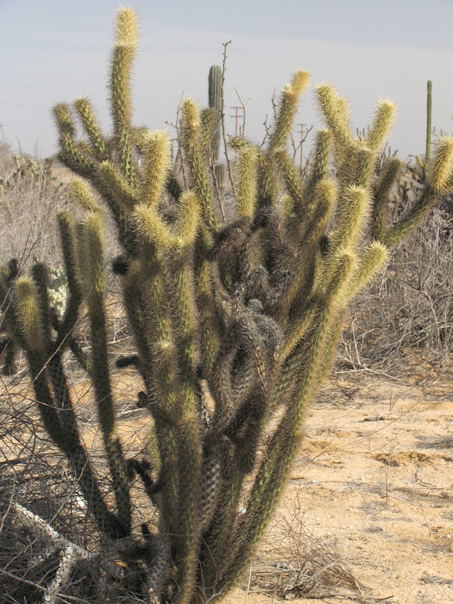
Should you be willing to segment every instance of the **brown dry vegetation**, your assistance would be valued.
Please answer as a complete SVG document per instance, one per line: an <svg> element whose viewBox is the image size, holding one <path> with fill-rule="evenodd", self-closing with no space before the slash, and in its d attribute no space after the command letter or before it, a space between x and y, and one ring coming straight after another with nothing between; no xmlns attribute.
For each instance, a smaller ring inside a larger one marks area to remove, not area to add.
<svg viewBox="0 0 453 604"><path fill-rule="evenodd" d="M453 601L453 576L450 569L453 550L452 478L453 436L449 422L453 408L453 301L452 215L445 209L437 210L409 241L401 245L382 277L359 299L352 310L337 362L329 381L307 416L305 439L287 489L274 520L244 580L224 602L262 604L287 598L299 602L391 602L395 604L446 604ZM72 541L91 548L92 523L64 462L43 431L34 407L32 389L22 362L19 373L0 382L0 580L0 603L41 603L44 589L52 580L61 560L61 550L50 551L44 541L17 523L11 504L15 501L23 504ZM53 264L58 263L58 240L54 226L55 211L67 204L66 173L23 158L15 163L3 147L1 151L3 181L0 202L2 264L13 255L25 259L36 256ZM114 370L115 390L121 433L126 450L137 453L147 446L147 413L135 406L135 393L140 389L132 370ZM74 368L71 377L84 438L102 471L104 461L89 387L82 373ZM112 290L110 335L112 359L131 348L129 333ZM90 602L81 567L74 574L71 589L62 602Z"/></svg>

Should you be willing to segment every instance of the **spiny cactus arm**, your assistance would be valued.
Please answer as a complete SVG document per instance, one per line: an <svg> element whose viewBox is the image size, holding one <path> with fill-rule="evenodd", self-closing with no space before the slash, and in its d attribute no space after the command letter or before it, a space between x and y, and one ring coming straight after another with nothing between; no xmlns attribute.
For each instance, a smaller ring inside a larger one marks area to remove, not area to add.
<svg viewBox="0 0 453 604"><path fill-rule="evenodd" d="M392 157L386 161L378 180L373 187L373 205L371 221L373 238L377 240L383 240L386 231L388 227L387 209L390 193L394 185L397 181L402 170L403 164L399 159Z"/></svg>
<svg viewBox="0 0 453 604"><path fill-rule="evenodd" d="M382 99L379 102L375 110L372 123L366 137L367 146L373 151L379 151L383 146L393 125L396 113L396 105L388 99Z"/></svg>
<svg viewBox="0 0 453 604"><path fill-rule="evenodd" d="M137 43L138 23L135 11L128 7L121 7L116 13L116 28L115 43L112 55L110 89L111 110L113 119L115 141L118 152L118 162L129 186L134 186L136 181L135 169L132 156L132 139L131 128L132 108L131 85L131 72L137 49Z"/></svg>
<svg viewBox="0 0 453 604"><path fill-rule="evenodd" d="M213 209L213 197L212 190L204 162L200 146L200 121L198 109L193 100L189 99L182 104L181 139L181 143L189 169L191 184L201 203L203 220L209 232L214 233L219 229L219 224L215 216Z"/></svg>
<svg viewBox="0 0 453 604"><path fill-rule="evenodd" d="M85 180L81 178L76 177L70 180L69 187L70 195L73 202L79 206L84 212L100 212L101 209L94 196L91 188Z"/></svg>
<svg viewBox="0 0 453 604"><path fill-rule="evenodd" d="M76 324L78 319L80 306L83 298L82 282L78 265L75 244L75 236L71 220L67 212L61 212L58 217L59 230L67 281L68 281L69 297L63 318L59 324L57 331L57 337L54 348L62 352L67 345L71 345L73 338L72 333Z"/></svg>
<svg viewBox="0 0 453 604"><path fill-rule="evenodd" d="M287 329L288 333L281 351L281 361L285 362L291 354L295 350L302 339L309 330L313 324L313 322L318 312L316 306L312 305L308 309L303 319L291 323L289 328Z"/></svg>
<svg viewBox="0 0 453 604"><path fill-rule="evenodd" d="M122 529L115 516L107 508L96 479L93 474L86 452L80 442L69 399L66 399L66 408L58 412L58 406L51 393L45 368L45 359L41 346L43 342L43 336L41 332L39 303L36 285L26 277L22 277L16 282L14 292L14 303L8 311L9 320L15 327L16 336L21 346L26 352L32 378L38 406L44 426L51 439L67 456L74 468L76 476L90 509L93 513L100 528L108 537L115 538L122 534ZM67 430L70 425L71 429Z"/></svg>
<svg viewBox="0 0 453 604"><path fill-rule="evenodd" d="M283 177L285 182L286 188L293 202L293 211L297 214L298 218L304 211L306 204L306 199L302 185L300 174L288 155L284 148L277 148L273 154L283 173Z"/></svg>
<svg viewBox="0 0 453 604"><path fill-rule="evenodd" d="M136 206L135 217L138 231L143 239L158 249L167 260L168 266L165 272L169 296L173 301L173 316L174 330L177 340L179 375L186 384L193 384L198 355L197 333L198 329L198 316L195 300L194 278L192 267L187 260L193 246L197 234L199 219L199 203L195 193L188 191L181 196L179 211L176 227L172 231L164 222L154 208L146 205Z"/></svg>
<svg viewBox="0 0 453 604"><path fill-rule="evenodd" d="M347 293L348 299L351 299L357 295L357 293L367 285L386 262L388 258L389 251L386 245L380 241L374 240L367 245L360 258L349 289Z"/></svg>
<svg viewBox="0 0 453 604"><path fill-rule="evenodd" d="M53 116L57 127L61 143L61 138L66 136L70 138L68 139L74 140L76 132L73 116L71 109L69 105L65 103L57 103L53 108Z"/></svg>
<svg viewBox="0 0 453 604"><path fill-rule="evenodd" d="M76 143L74 139L75 135L75 127L71 110L67 104L63 103L57 103L53 109L53 114L59 134L59 157L64 164L79 175L89 179L95 172L96 164L90 150L82 142Z"/></svg>
<svg viewBox="0 0 453 604"><path fill-rule="evenodd" d="M204 164L209 166L212 159L212 140L215 118L213 108L209 107L207 108L203 108L200 112L200 147Z"/></svg>
<svg viewBox="0 0 453 604"><path fill-rule="evenodd" d="M101 162L110 159L110 155L106 143L96 119L90 102L86 97L80 97L74 101L74 106L86 133L91 143L94 157Z"/></svg>
<svg viewBox="0 0 453 604"><path fill-rule="evenodd" d="M336 203L338 194L335 182L330 179L323 179L317 183L313 196L313 211L308 213L307 221L298 227L297 240L300 241L298 252L293 266L294 276L282 294L276 306L277 317L286 324L287 329L295 321L298 325L301 318L301 309L307 305L314 283L316 265L319 263L319 248L321 238L324 234Z"/></svg>
<svg viewBox="0 0 453 604"><path fill-rule="evenodd" d="M149 205L150 207L157 208L162 196L163 191L167 180L170 167L171 157L170 141L168 133L164 131L149 131L143 136L142 149L144 160L144 172L140 198L142 203Z"/></svg>
<svg viewBox="0 0 453 604"><path fill-rule="evenodd" d="M315 188L317 183L327 177L328 174L329 160L331 149L332 135L330 130L326 129L322 129L317 132L314 147L314 152L313 159L310 163L310 171L306 188L306 194L309 198L311 193Z"/></svg>
<svg viewBox="0 0 453 604"><path fill-rule="evenodd" d="M302 436L302 424L305 410L316 390L316 380L320 367L325 364L326 357L332 358L335 343L328 336L335 327L345 290L350 280L355 265L354 257L344 251L339 257L336 268L336 277L341 280L332 279L332 286L326 297L311 337L312 341L309 347L311 354L307 357L290 405L274 434L265 452L246 506L246 513L235 533L235 546L229 567L225 572L220 582L215 587L217 593L224 589L234 584L250 560L257 542L263 533L277 502L288 475Z"/></svg>
<svg viewBox="0 0 453 604"><path fill-rule="evenodd" d="M204 247L201 238L197 238L195 245L195 287L197 303L197 307L199 310L199 321L203 328L200 337L200 347L201 363L206 373L205 378L209 380L213 375L215 371L217 354L220 347L221 325L219 318L220 314L215 295L214 274L212 263L202 256L202 252L196 249Z"/></svg>
<svg viewBox="0 0 453 604"><path fill-rule="evenodd" d="M317 182L311 194L311 203L308 208L305 216L298 219L300 224L298 238L300 248L306 247L319 243L320 239L324 234L334 209L336 206L339 193L336 182L333 179L326 177Z"/></svg>
<svg viewBox="0 0 453 604"><path fill-rule="evenodd" d="M237 452L232 448L225 454L228 458L229 475L223 479L218 497L216 509L214 516L208 531L204 534L200 556L201 581L208 599L217 592L216 586L231 561L235 530L239 517L238 510L241 497L244 477L238 468Z"/></svg>
<svg viewBox="0 0 453 604"><path fill-rule="evenodd" d="M326 83L318 85L315 89L318 104L325 120L333 136L337 153L341 156L343 152L351 143L353 139L348 122L348 109L345 100L341 99L331 84Z"/></svg>
<svg viewBox="0 0 453 604"><path fill-rule="evenodd" d="M299 100L301 95L309 83L310 75L308 71L300 69L294 73L290 83L286 85L281 94L278 113L275 122L269 141L268 149L270 153L279 148L285 148L289 136L291 132L298 107Z"/></svg>
<svg viewBox="0 0 453 604"><path fill-rule="evenodd" d="M46 336L42 324L41 310L39 300L39 291L34 281L24 276L18 277L14 284L14 303L17 316L17 326L20 330L21 335L23 339L24 348L40 355L45 354L45 348Z"/></svg>
<svg viewBox="0 0 453 604"><path fill-rule="evenodd" d="M114 165L110 161L99 164L94 181L97 188L103 196L114 217L118 230L119 239L128 254L135 257L137 253L132 223L130 219L132 208L138 203L138 199L123 177Z"/></svg>
<svg viewBox="0 0 453 604"><path fill-rule="evenodd" d="M182 187L176 178L174 172L169 175L166 186L167 190L176 202L178 202L183 192L183 188Z"/></svg>
<svg viewBox="0 0 453 604"><path fill-rule="evenodd" d="M52 353L52 340L51 327L52 325L49 298L49 280L47 268L43 263L35 263L32 268L32 278L36 287L36 293L39 306L39 321L41 325L42 342L40 347L45 357L50 357Z"/></svg>
<svg viewBox="0 0 453 604"><path fill-rule="evenodd" d="M127 264L122 285L123 285L123 293L126 310L132 329L140 360L139 369L143 378L148 384L153 371L153 362L150 341L146 322L141 304L140 281L141 274L140 263L137 259Z"/></svg>
<svg viewBox="0 0 453 604"><path fill-rule="evenodd" d="M308 84L309 80L309 73L302 69L295 72L290 83L286 85L281 94L279 107L273 128L270 136L267 150L264 156L260 157L259 166L259 207L269 207L274 203L276 194L278 189L278 184L272 159L273 152L277 149L286 147L287 141L291 131L298 106L300 96Z"/></svg>
<svg viewBox="0 0 453 604"><path fill-rule="evenodd" d="M96 164L89 154L85 146L81 143L75 143L66 133L60 137L59 143L60 147L59 157L66 166L76 173L86 178L91 178L96 168Z"/></svg>
<svg viewBox="0 0 453 604"><path fill-rule="evenodd" d="M198 202L194 193L188 192L182 196L176 234L171 232L152 207L138 206L136 212L137 228L142 238L157 248L159 254L166 258L167 267L162 263L164 296L173 298L174 313L167 315L168 326L163 328L169 341L174 341L171 352L174 377L172 386L173 412L178 415L181 426L176 447L177 465L173 470L179 473L179 490L177 502L176 517L171 519L176 531L176 549L178 561L179 581L181 588L181 601L186 601L190 599L195 579L199 534L199 514L201 478L201 448L195 387L195 371L198 357L197 334L198 319L195 301L192 270L185 257L188 246L192 246L197 232L198 210ZM176 372L178 382L177 395L175 391L176 382Z"/></svg>
<svg viewBox="0 0 453 604"><path fill-rule="evenodd" d="M119 521L128 535L131 527L131 507L129 487L126 467L116 425L108 362L107 343L107 331L105 318L103 241L101 221L98 213L87 214L84 222L85 236L85 248L83 252L88 258L88 273L85 277L87 281L88 297L88 308L90 323L92 354L92 371L91 378L93 382L98 410L98 416L112 479Z"/></svg>
<svg viewBox="0 0 453 604"><path fill-rule="evenodd" d="M155 419L155 429L158 439L163 472L164 487L162 491L161 519L165 532L172 536L172 545L177 534L177 526L179 499L179 476L177 471L179 446L178 435L179 413L177 379L176 346L167 301L165 283L165 267L154 246L150 246L143 237L141 243L142 255L139 263L135 268L135 263L130 267L128 273L136 269L136 273L131 284L130 295L137 289L140 313L138 319L142 316L145 327L146 339L136 334L136 340L139 346L148 394L152 394L152 403L149 409ZM151 364L143 354L143 351L151 356Z"/></svg>
<svg viewBox="0 0 453 604"><path fill-rule="evenodd" d="M389 246L393 245L409 233L422 220L435 204L441 195L446 193L453 186L453 138L449 136L444 136L439 139L436 147L430 174L428 176L428 184L414 205L409 211L397 224L390 228L385 237L384 241Z"/></svg>
<svg viewBox="0 0 453 604"><path fill-rule="evenodd" d="M354 185L358 187L369 187L377 157L377 151L373 150L362 141L354 140L350 146L346 151L346 156L341 168L341 174L339 177L344 186L349 186Z"/></svg>
<svg viewBox="0 0 453 604"><path fill-rule="evenodd" d="M370 204L370 196L366 188L362 186L349 186L338 199L337 210L337 221L330 235L330 254L335 255L340 248L349 248L354 249L362 236L365 220L367 218Z"/></svg>

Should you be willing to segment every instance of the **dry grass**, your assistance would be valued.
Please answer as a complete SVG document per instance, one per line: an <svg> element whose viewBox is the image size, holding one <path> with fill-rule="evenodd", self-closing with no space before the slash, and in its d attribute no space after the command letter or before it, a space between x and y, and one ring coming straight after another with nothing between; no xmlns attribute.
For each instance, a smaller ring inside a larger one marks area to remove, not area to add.
<svg viewBox="0 0 453 604"><path fill-rule="evenodd" d="M366 595L366 588L354 576L339 552L335 541L328 543L318 538L308 529L303 518L303 507L298 495L289 504L280 509L273 523L268 529L259 552L251 566L249 576L243 581L243 588L252 592L262 593L277 599L290 600L303 597L322 599L328 597L361 597Z"/></svg>

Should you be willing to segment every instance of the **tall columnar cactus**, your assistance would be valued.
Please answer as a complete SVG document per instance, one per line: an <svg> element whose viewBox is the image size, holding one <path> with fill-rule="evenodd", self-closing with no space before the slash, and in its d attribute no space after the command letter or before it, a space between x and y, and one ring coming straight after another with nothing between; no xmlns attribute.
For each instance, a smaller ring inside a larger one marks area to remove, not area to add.
<svg viewBox="0 0 453 604"><path fill-rule="evenodd" d="M208 100L209 106L213 113L214 118L213 123L213 133L211 141L212 155L215 162L219 161L221 131L221 113L222 109L223 87L222 81L223 77L222 68L217 65L212 65L209 71L208 82Z"/></svg>
<svg viewBox="0 0 453 604"><path fill-rule="evenodd" d="M426 141L425 162L428 162L431 158L431 146L432 124L432 82L430 79L427 83L427 122Z"/></svg>
<svg viewBox="0 0 453 604"><path fill-rule="evenodd" d="M419 198L396 222L390 222L387 206L402 163L391 157L377 177L375 167L394 118L395 106L388 99L379 102L366 137L356 138L351 132L347 102L328 83L316 87L316 97L327 127L317 135L313 164L304 181L285 151L301 94L310 79L306 70L297 71L281 95L274 127L265 151L244 138L231 141L238 154L235 219L227 225L220 224L213 210L213 194L207 159L206 115L189 99L182 106L181 143L191 187L183 192L173 177L168 134L134 129L131 122L130 76L137 43L137 24L134 10L122 7L117 14L116 42L112 56L110 93L115 136L107 139L100 130L90 102L84 98L54 107L62 161L80 176L71 183L72 196L86 214L76 225L66 212L59 219L68 290L66 309L61 317L50 311L47 269L38 263L30 276L2 277L2 297L12 288L12 303L4 307L9 332L26 352L41 417L49 436L69 459L84 497L115 560L123 560L126 573L136 573L135 594L148 602L207 602L222 598L247 565L280 497L302 438L304 414L328 370L348 304L386 262L390 248L420 222L441 195L452 187L453 138L440 137L429 175ZM123 254L112 263L122 287L125 308L135 339L136 354L119 360L119 366L133 365L143 380L137 401L148 410L152 454L148 460L127 457L118 434L107 340L101 201L112 212ZM71 349L93 383L114 499L107 497L108 486L100 478L83 443L65 371L65 353ZM131 501L130 480L135 472L154 510L138 535L135 515L141 500ZM89 316L91 355L83 355L73 332L84 304ZM86 134L82 139L76 135L76 119Z"/></svg>
<svg viewBox="0 0 453 604"><path fill-rule="evenodd" d="M224 189L225 171L225 164L219 163L220 153L220 147L222 124L223 98L223 72L221 67L217 65L212 65L209 71L208 82L208 100L211 123L211 136L210 153L211 167L214 187L220 200Z"/></svg>

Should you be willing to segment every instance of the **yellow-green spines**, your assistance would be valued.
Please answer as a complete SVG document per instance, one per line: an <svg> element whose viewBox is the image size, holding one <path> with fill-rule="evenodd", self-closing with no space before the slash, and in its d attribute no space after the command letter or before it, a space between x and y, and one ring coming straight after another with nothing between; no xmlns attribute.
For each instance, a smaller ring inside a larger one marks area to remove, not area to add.
<svg viewBox="0 0 453 604"><path fill-rule="evenodd" d="M327 176L329 159L331 148L331 144L332 136L329 130L322 129L317 132L315 141L314 152L314 158L310 168L311 169L307 188L308 192L312 191L317 182Z"/></svg>
<svg viewBox="0 0 453 604"><path fill-rule="evenodd" d="M347 105L339 96L331 84L321 84L316 87L316 91L318 103L327 124L332 132L337 145L343 149L351 142L352 138L348 122L348 110Z"/></svg>
<svg viewBox="0 0 453 604"><path fill-rule="evenodd" d="M83 224L85 236L85 248L84 252L87 256L89 260L87 267L89 271L86 277L90 289L99 292L103 292L104 287L103 262L103 238L101 218L97 212L90 212L86 217Z"/></svg>
<svg viewBox="0 0 453 604"><path fill-rule="evenodd" d="M132 64L136 54L138 26L136 15L132 9L123 7L119 9L116 16L116 30L115 43L112 60L112 68L110 89L113 115L117 137L124 126L130 125L132 112L131 88L131 72Z"/></svg>
<svg viewBox="0 0 453 604"><path fill-rule="evenodd" d="M160 252L164 248L170 247L176 243L176 237L162 219L154 208L150 207L146 204L142 204L137 206L134 212L135 220L139 234L146 241L155 245Z"/></svg>
<svg viewBox="0 0 453 604"><path fill-rule="evenodd" d="M338 204L338 220L335 229L332 234L332 249L355 247L363 231L364 221L368 214L370 197L366 187L349 186L340 198Z"/></svg>
<svg viewBox="0 0 453 604"><path fill-rule="evenodd" d="M43 351L44 338L38 290L35 283L27 277L24 276L17 279L14 286L14 299L19 325L23 336L29 349L35 351Z"/></svg>
<svg viewBox="0 0 453 604"><path fill-rule="evenodd" d="M129 185L135 185L135 171L132 158L132 144L131 129L132 107L131 84L131 73L137 47L137 34L138 24L134 9L122 7L117 13L116 24L116 36L115 45L113 50L110 89L110 96L116 143L118 150L118 160Z"/></svg>
<svg viewBox="0 0 453 604"><path fill-rule="evenodd" d="M62 136L66 135L72 138L75 133L75 127L73 122L73 118L69 105L62 103L60 103L55 105L53 109L53 114L61 137Z"/></svg>
<svg viewBox="0 0 453 604"><path fill-rule="evenodd" d="M304 193L300 176L300 173L288 155L285 149L279 148L274 151L273 155L281 168L287 190L293 201L293 210L299 213L304 203L305 194Z"/></svg>
<svg viewBox="0 0 453 604"><path fill-rule="evenodd" d="M308 71L301 69L294 73L290 83L286 85L281 94L280 106L274 129L271 135L269 143L269 149L273 150L279 147L284 147L291 130L298 107L299 98L309 82L310 76Z"/></svg>
<svg viewBox="0 0 453 604"><path fill-rule="evenodd" d="M137 206L134 213L137 229L143 239L156 246L157 252L163 252L169 249L176 251L180 250L184 247L193 244L198 227L199 209L199 204L195 194L189 191L183 194L180 201L180 215L175 228L171 228L163 219L159 214L157 210L145 204Z"/></svg>
<svg viewBox="0 0 453 604"><path fill-rule="evenodd" d="M435 193L446 193L451 185L451 180L453 172L453 138L449 136L441 136L436 145L432 170L430 174L430 183Z"/></svg>
<svg viewBox="0 0 453 604"><path fill-rule="evenodd" d="M84 97L80 97L74 101L74 106L77 112L92 145L93 150L96 157L99 161L103 161L109 158L110 155L108 150L106 144L96 120L94 114L90 101Z"/></svg>
<svg viewBox="0 0 453 604"><path fill-rule="evenodd" d="M315 243L323 233L331 217L338 195L338 188L336 182L330 178L324 178L316 184L312 194L312 204L307 210L307 215L304 221L301 220L301 228L300 235L302 246L304 241L308 243Z"/></svg>
<svg viewBox="0 0 453 604"><path fill-rule="evenodd" d="M187 191L182 194L179 204L180 208L180 213L177 225L177 231L180 239L181 245L187 246L191 245L195 242L195 238L199 228L200 212L200 203L196 194L192 191Z"/></svg>
<svg viewBox="0 0 453 604"><path fill-rule="evenodd" d="M217 231L219 227L218 221L214 213L212 203L213 197L213 193L207 172L207 167L200 146L200 118L198 109L193 100L189 99L182 104L182 113L181 128L182 144L189 170L190 180L191 185L201 203L202 214L205 225L210 233Z"/></svg>
<svg viewBox="0 0 453 604"><path fill-rule="evenodd" d="M142 190L143 197L151 207L157 207L161 199L170 168L171 162L171 152L170 141L168 133L164 131L150 131L142 136L142 152L144 156L144 170Z"/></svg>
<svg viewBox="0 0 453 604"><path fill-rule="evenodd" d="M372 150L369 146L362 141L354 140L346 151L341 178L343 182L360 187L368 187L372 176L376 158L376 152Z"/></svg>
<svg viewBox="0 0 453 604"><path fill-rule="evenodd" d="M379 241L374 240L369 243L359 260L356 271L353 276L352 282L347 295L351 298L355 295L372 280L378 270L384 265L387 260L389 253L388 247L386 245Z"/></svg>
<svg viewBox="0 0 453 604"><path fill-rule="evenodd" d="M191 99L187 99L182 106L182 117L181 128L183 140L187 144L195 143L200 132L200 116L198 108L194 101Z"/></svg>
<svg viewBox="0 0 453 604"><path fill-rule="evenodd" d="M119 8L116 15L115 32L115 45L128 46L136 50L138 42L138 31L139 25L136 11L131 7L123 7L125 6Z"/></svg>
<svg viewBox="0 0 453 604"><path fill-rule="evenodd" d="M257 162L258 158L256 149L250 145L244 147L239 151L237 184L236 189L236 207L238 215L242 217L253 218L255 211L257 195Z"/></svg>
<svg viewBox="0 0 453 604"><path fill-rule="evenodd" d="M100 211L100 208L95 199L92 191L87 183L83 180L79 178L74 178L69 182L69 187L72 199L86 212L93 212Z"/></svg>
<svg viewBox="0 0 453 604"><path fill-rule="evenodd" d="M326 273L327 284L323 295L326 301L326 307L334 308L346 302L347 289L357 263L356 259L356 255L347 249L341 248L336 253L334 257L330 260L327 275Z"/></svg>
<svg viewBox="0 0 453 604"><path fill-rule="evenodd" d="M388 99L382 99L379 103L375 111L372 123L366 138L366 141L371 150L378 151L385 143L387 137L394 122L396 111L396 105Z"/></svg>

